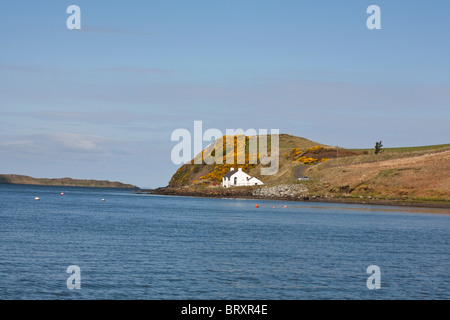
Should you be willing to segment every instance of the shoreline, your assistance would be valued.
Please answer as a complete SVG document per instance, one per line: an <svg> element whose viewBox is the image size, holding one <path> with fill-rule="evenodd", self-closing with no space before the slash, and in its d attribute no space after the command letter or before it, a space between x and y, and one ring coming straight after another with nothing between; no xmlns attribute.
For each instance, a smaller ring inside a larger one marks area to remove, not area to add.
<svg viewBox="0 0 450 320"><path fill-rule="evenodd" d="M443 209L450 209L450 201L445 202L437 201L414 200L394 199L353 198L341 197L321 197L317 196L309 197L303 197L299 196L295 197L281 196L263 196L253 195L252 189L240 189L236 190L230 189L223 189L209 190L205 192L205 190L185 190L177 188L157 188L159 189L145 190L138 191L137 193L142 194L164 195L205 198L222 198L237 199L260 200L285 201L308 203L308 202L325 203L361 204L363 205L384 206L407 207L432 208Z"/></svg>

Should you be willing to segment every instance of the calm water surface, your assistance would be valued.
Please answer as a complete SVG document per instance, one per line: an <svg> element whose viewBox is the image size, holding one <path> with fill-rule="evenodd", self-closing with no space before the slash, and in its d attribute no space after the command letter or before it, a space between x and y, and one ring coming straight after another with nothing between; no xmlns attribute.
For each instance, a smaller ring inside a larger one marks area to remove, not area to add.
<svg viewBox="0 0 450 320"><path fill-rule="evenodd" d="M254 299L450 299L450 210L413 209L336 204L193 198L139 195L126 190L66 187L49 187L14 185L0 185L0 299ZM381 268L381 290L368 290L366 268L375 264ZM81 268L81 290L69 290L65 282L69 276L66 271L71 264Z"/></svg>

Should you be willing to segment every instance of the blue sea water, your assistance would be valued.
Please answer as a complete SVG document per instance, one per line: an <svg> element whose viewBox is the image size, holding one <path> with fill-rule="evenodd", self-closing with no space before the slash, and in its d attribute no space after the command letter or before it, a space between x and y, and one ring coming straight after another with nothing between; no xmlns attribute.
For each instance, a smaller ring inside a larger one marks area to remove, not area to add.
<svg viewBox="0 0 450 320"><path fill-rule="evenodd" d="M303 299L450 299L450 210L335 204L159 196L134 194L131 190L91 188L0 185L0 299L211 299L215 300L242 299L280 300ZM369 276L366 269L372 265L379 266L381 289L369 290L366 283ZM66 272L70 265L78 265L81 272L80 289L68 290L67 279L72 275Z"/></svg>

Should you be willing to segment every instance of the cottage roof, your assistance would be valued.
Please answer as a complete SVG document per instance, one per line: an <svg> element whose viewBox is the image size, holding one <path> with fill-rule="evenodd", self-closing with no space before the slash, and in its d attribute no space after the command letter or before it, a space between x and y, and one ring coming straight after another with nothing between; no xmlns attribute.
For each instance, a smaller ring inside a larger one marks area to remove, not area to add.
<svg viewBox="0 0 450 320"><path fill-rule="evenodd" d="M230 177L237 172L239 171L237 170L232 170L225 174L223 178L228 178Z"/></svg>

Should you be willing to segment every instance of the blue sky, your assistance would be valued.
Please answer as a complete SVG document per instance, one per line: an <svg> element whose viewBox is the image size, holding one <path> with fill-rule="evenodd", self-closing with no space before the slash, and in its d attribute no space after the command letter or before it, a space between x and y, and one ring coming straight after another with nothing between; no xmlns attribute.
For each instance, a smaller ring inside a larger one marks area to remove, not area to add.
<svg viewBox="0 0 450 320"><path fill-rule="evenodd" d="M387 1L383 0L309 1L228 0L152 1L82 1L78 0L28 1L3 1L0 6L0 173L13 173L44 177L66 177L117 180L145 187L165 186L176 168L169 156L175 143L170 141L171 133L178 128L193 130L193 120L202 120L204 128L216 128L222 131L236 128L275 129L323 143L345 147L373 147L376 141L383 140L385 147L424 145L449 143L450 97L450 3L446 1ZM82 14L81 30L66 29L67 6L77 4ZM366 8L373 3L381 7L381 30L368 30Z"/></svg>

